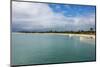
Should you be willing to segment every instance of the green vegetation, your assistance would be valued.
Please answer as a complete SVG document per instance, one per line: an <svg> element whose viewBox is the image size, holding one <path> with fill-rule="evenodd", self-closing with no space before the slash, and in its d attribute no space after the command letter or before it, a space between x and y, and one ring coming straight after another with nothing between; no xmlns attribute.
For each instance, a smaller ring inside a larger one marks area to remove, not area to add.
<svg viewBox="0 0 100 67"><path fill-rule="evenodd" d="M89 28L91 29L88 31L81 30L77 31L51 31L53 30L47 31L18 31L21 33L68 33L71 34L69 33L74 34L90 34L90 35L94 34L95 36L96 30L95 32L93 28Z"/></svg>

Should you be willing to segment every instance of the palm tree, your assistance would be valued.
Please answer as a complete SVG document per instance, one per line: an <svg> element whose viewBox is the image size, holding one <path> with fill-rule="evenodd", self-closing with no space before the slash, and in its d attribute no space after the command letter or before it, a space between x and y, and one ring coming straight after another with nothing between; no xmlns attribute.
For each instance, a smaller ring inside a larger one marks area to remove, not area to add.
<svg viewBox="0 0 100 67"><path fill-rule="evenodd" d="M90 31L93 31L93 28L90 28Z"/></svg>

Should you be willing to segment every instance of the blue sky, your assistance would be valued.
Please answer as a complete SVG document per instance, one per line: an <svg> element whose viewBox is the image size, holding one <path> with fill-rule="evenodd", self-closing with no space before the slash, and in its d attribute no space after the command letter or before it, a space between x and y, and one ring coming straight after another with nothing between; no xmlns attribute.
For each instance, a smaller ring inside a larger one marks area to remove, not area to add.
<svg viewBox="0 0 100 67"><path fill-rule="evenodd" d="M49 4L49 5L53 10L55 12L62 12L63 15L68 16L82 16L80 15L84 16L89 15L91 13L95 13L95 7L93 6L89 6L75 5L71 4L70 6L70 4L68 5L64 4L66 5L62 4Z"/></svg>
<svg viewBox="0 0 100 67"><path fill-rule="evenodd" d="M21 2L12 2L12 31L46 31L50 30L63 31L73 31L84 30L88 30L92 27L93 28L95 28L95 6L88 6L84 5L86 6L81 5L63 4L51 4L41 3L37 3Z"/></svg>

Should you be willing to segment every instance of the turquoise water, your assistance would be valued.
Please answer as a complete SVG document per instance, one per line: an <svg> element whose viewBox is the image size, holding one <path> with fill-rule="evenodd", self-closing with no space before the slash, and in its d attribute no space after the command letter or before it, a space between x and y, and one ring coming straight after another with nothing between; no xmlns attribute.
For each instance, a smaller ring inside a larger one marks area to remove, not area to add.
<svg viewBox="0 0 100 67"><path fill-rule="evenodd" d="M63 35L47 34L20 34L12 33L12 65L21 65L34 64L38 64L55 63L65 62L86 61L95 61L95 41L90 39L91 40L87 39L81 39L81 38L77 36L73 36L71 37L67 35Z"/></svg>

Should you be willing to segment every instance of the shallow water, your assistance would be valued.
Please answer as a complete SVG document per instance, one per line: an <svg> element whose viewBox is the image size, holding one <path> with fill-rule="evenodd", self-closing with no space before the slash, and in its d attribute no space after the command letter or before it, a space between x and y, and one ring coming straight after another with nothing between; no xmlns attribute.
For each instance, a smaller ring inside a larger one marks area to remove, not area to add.
<svg viewBox="0 0 100 67"><path fill-rule="evenodd" d="M12 65L21 65L34 64L38 64L55 63L70 62L87 61L95 61L95 41L92 39L84 39L83 37L83 39L77 36L73 36L71 37L67 35L63 35L47 34L20 34L12 33Z"/></svg>

